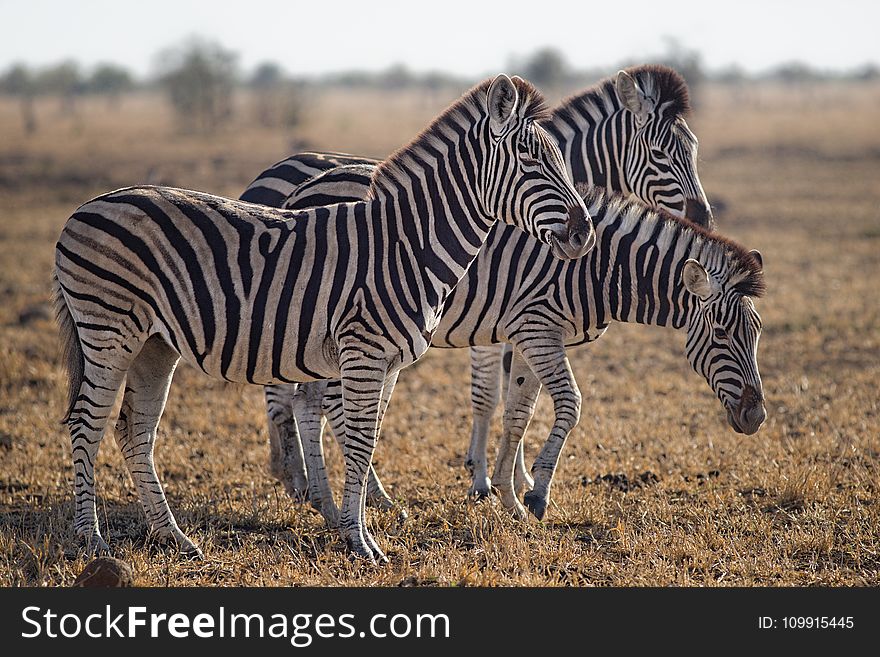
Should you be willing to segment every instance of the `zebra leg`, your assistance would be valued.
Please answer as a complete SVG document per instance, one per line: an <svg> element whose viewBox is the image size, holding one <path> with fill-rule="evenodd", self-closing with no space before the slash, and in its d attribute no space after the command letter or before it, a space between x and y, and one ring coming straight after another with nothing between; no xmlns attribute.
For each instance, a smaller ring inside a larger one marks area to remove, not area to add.
<svg viewBox="0 0 880 657"><path fill-rule="evenodd" d="M502 359L501 349L496 345L488 347L470 347L471 365L471 384L472 430L465 466L471 476L471 484L467 496L477 499L484 499L490 495L491 485L488 474L487 443L492 417L499 400L502 375L500 366Z"/></svg>
<svg viewBox="0 0 880 657"><path fill-rule="evenodd" d="M344 425L342 407L341 387L338 381L330 381L327 386L322 407L323 413L327 419L332 433L340 447L344 451L343 439L344 435ZM372 462L368 471L367 485L367 505L381 509L390 509L395 506L376 473ZM397 379L396 372L383 387L382 403L380 407L379 425L381 425ZM399 520L404 520L409 516L405 510L399 509Z"/></svg>
<svg viewBox="0 0 880 657"><path fill-rule="evenodd" d="M115 402L118 391L125 377L125 370L97 364L87 358L84 362L82 379L77 398L66 421L71 437L75 503L74 530L78 537L85 539L87 550L92 553L109 554L110 550L100 533L97 519L95 485L95 464L100 444L105 432L109 415Z"/></svg>
<svg viewBox="0 0 880 657"><path fill-rule="evenodd" d="M370 533L365 521L366 479L377 441L378 420L387 365L386 361L367 355L357 346L340 349L340 366L345 433L343 454L345 461L345 480L340 518L340 532L348 547L354 555L374 561L388 561Z"/></svg>
<svg viewBox="0 0 880 657"><path fill-rule="evenodd" d="M533 348L525 347L521 353L532 371L546 388L553 400L555 419L553 427L532 468L534 479L534 488L524 495L524 504L538 519L542 519L549 503L550 489L561 451L569 434L579 421L581 405L581 395L574 377L561 340L549 350L545 339L542 344Z"/></svg>
<svg viewBox="0 0 880 657"><path fill-rule="evenodd" d="M521 441L516 454L516 460L514 474L515 490L518 497L533 488L534 482L525 465L524 456L524 443ZM513 346L508 343L504 343L502 350L503 353L502 358L503 367L502 374L502 397L505 401L508 397L510 386L510 377L514 353Z"/></svg>
<svg viewBox="0 0 880 657"><path fill-rule="evenodd" d="M367 505L384 510L390 510L395 506L393 501L384 488L378 476L372 463L371 463L367 479L367 492L366 497ZM397 381L399 372L395 372L387 378L384 384L377 425L377 435L381 435L381 426ZM399 516L401 520L406 519L408 515L405 510L399 509Z"/></svg>
<svg viewBox="0 0 880 657"><path fill-rule="evenodd" d="M532 490L534 486L534 481L526 467L524 457L524 442L521 440L516 453L515 461L514 478L514 484L515 490L518 496L523 494Z"/></svg>
<svg viewBox="0 0 880 657"><path fill-rule="evenodd" d="M325 421L322 415L322 405L328 384L325 380L302 384L293 402L294 413L303 443L303 447L308 473L308 494L310 503L322 516L329 527L339 527L339 511L335 503L325 465L322 436Z"/></svg>
<svg viewBox="0 0 880 657"><path fill-rule="evenodd" d="M540 383L530 370L525 361L518 355L514 355L511 370L509 391L505 404L502 440L500 444L492 483L500 495L503 506L512 512L516 518L523 520L528 516L518 499L515 488L514 473L516 458L522 438L532 417L541 387Z"/></svg>
<svg viewBox="0 0 880 657"><path fill-rule="evenodd" d="M301 438L292 404L294 398L299 388L299 384L281 384L264 387L267 410L270 451L269 472L283 484L289 496L296 502L305 502L308 498L309 485Z"/></svg>
<svg viewBox="0 0 880 657"><path fill-rule="evenodd" d="M154 337L147 340L128 372L124 396L116 426L115 436L148 521L151 535L161 542L174 541L185 555L197 558L203 558L201 550L180 529L172 513L155 469L154 450L158 427L166 402L173 375L180 356L160 338Z"/></svg>

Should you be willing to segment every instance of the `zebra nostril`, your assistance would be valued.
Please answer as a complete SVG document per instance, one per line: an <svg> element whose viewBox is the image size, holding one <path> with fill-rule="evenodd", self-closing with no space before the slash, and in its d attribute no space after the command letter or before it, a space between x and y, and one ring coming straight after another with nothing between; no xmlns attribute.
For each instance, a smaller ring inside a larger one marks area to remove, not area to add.
<svg viewBox="0 0 880 657"><path fill-rule="evenodd" d="M714 220L710 208L705 201L692 198L687 198L685 205L685 217L689 220L705 228L710 229L714 226Z"/></svg>

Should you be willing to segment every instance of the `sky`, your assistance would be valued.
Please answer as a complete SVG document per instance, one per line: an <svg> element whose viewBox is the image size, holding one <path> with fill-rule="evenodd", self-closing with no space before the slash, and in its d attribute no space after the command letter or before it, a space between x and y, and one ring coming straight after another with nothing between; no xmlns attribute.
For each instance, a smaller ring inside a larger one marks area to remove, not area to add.
<svg viewBox="0 0 880 657"><path fill-rule="evenodd" d="M142 78L156 72L156 54L193 36L213 41L239 54L239 69L246 72L266 61L274 61L290 74L318 74L352 69L378 71L400 62L415 72L434 70L472 76L504 71L514 57L523 57L543 47L557 48L575 69L609 68L621 63L638 63L667 52L670 37L686 49L700 52L704 66L713 71L736 65L750 73L762 72L784 62L800 61L823 70L849 70L869 62L880 65L880 3L876 0L795 1L769 0L722 2L683 0L617 0L565 2L510 0L439 0L434 2L365 0L249 0L245 2L179 0L0 0L0 72L16 62L38 67L74 59L87 69L101 62L116 62Z"/></svg>

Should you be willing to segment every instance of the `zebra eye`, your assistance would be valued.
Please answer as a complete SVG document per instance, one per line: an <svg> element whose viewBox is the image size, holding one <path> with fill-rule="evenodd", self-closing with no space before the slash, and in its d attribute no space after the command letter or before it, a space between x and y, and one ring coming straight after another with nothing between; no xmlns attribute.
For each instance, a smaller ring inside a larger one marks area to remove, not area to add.
<svg viewBox="0 0 880 657"><path fill-rule="evenodd" d="M540 161L532 157L527 154L520 154L519 158L521 163L525 166L533 167L537 167L540 165Z"/></svg>
<svg viewBox="0 0 880 657"><path fill-rule="evenodd" d="M668 159L666 153L660 150L656 149L651 149L652 156L656 159L659 160L666 160Z"/></svg>
<svg viewBox="0 0 880 657"><path fill-rule="evenodd" d="M726 330L720 327L715 327L713 333L714 331L714 336L716 340L721 341L728 341L728 335Z"/></svg>

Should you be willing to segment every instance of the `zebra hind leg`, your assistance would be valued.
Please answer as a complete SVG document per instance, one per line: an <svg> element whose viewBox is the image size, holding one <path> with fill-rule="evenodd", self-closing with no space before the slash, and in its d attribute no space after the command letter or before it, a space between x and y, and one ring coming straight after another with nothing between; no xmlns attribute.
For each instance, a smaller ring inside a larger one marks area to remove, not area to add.
<svg viewBox="0 0 880 657"><path fill-rule="evenodd" d="M126 465L145 513L150 529L150 535L160 542L174 541L185 556L192 558L203 558L202 552L180 529L172 513L155 469L154 458L154 448L158 425L165 406L170 385L179 357L177 353L158 337L152 337L146 342L128 372L125 391L116 428L116 441L124 457Z"/></svg>
<svg viewBox="0 0 880 657"><path fill-rule="evenodd" d="M283 484L288 495L298 504L309 500L309 484L301 437L293 405L300 388L300 384L282 384L264 387L264 392L267 410L270 451L269 472Z"/></svg>
<svg viewBox="0 0 880 657"><path fill-rule="evenodd" d="M329 527L339 527L339 511L333 498L333 494L326 469L322 438L325 420L322 415L322 407L327 396L327 382L320 381L303 384L293 401L294 413L302 442L302 447L308 473L308 496L310 504L320 513Z"/></svg>
<svg viewBox="0 0 880 657"><path fill-rule="evenodd" d="M96 510L95 467L98 451L106 429L108 418L125 375L124 371L96 365L85 359L81 381L76 399L66 419L71 438L71 452L74 474L74 496L75 500L74 531L77 536L85 540L87 550L93 554L110 554L110 549L100 533Z"/></svg>

